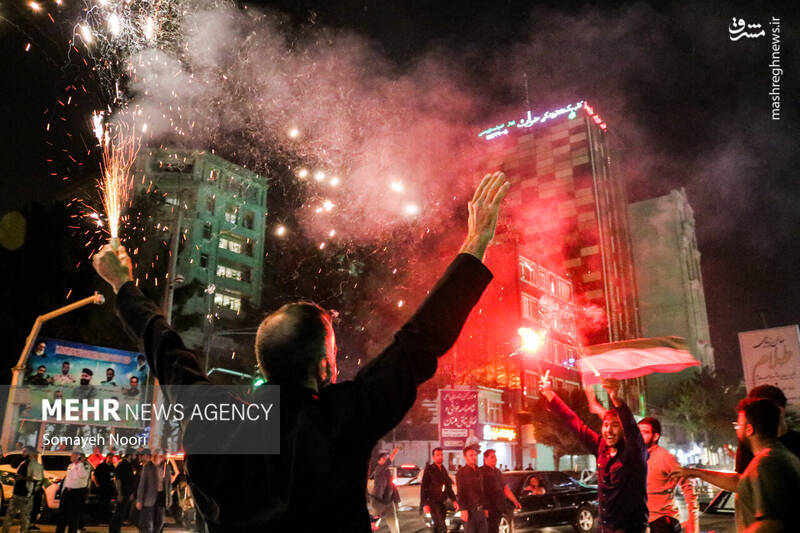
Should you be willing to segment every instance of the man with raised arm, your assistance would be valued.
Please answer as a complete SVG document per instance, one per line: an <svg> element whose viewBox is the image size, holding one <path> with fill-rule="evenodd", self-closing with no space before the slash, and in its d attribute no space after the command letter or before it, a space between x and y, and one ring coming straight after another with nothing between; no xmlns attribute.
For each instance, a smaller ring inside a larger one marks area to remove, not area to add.
<svg viewBox="0 0 800 533"><path fill-rule="evenodd" d="M301 531L318 530L355 532L371 530L365 502L367 468L371 450L380 438L397 424L415 402L417 387L435 374L438 359L454 344L468 315L493 276L481 262L495 231L499 207L510 186L503 174L498 172L484 177L469 204L468 234L458 255L409 321L397 332L392 343L349 382L335 384L336 345L330 313L312 303L289 303L265 318L258 330L255 349L258 367L270 384L280 384L280 455L187 455L186 466L194 500L211 532ZM149 365L162 385L208 384L195 354L186 348L153 302L149 301L132 282L131 262L124 249L105 246L94 258L95 269L115 289L117 311L125 327L141 341Z"/></svg>
<svg viewBox="0 0 800 533"><path fill-rule="evenodd" d="M642 533L648 529L648 515L646 485L647 471L647 450L636 422L630 409L619 396L619 382L615 379L603 379L603 386L608 393L613 407L604 412L601 435L596 434L553 392L551 381L543 376L540 386L540 392L546 400L549 408L566 422L586 448L597 457L599 513L598 533Z"/></svg>

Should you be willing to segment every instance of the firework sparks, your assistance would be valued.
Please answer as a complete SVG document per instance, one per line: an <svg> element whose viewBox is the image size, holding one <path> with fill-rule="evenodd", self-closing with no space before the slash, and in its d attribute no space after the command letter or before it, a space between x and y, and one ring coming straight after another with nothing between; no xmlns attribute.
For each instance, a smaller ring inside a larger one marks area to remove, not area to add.
<svg viewBox="0 0 800 533"><path fill-rule="evenodd" d="M114 134L110 135L102 121L103 113L95 113L91 118L102 147L101 179L97 182L101 200L106 213L108 229L112 243L117 243L119 238L119 228L122 209L127 202L132 186L132 178L130 171L139 149L139 141L133 133L134 129L125 123L120 121L116 126Z"/></svg>

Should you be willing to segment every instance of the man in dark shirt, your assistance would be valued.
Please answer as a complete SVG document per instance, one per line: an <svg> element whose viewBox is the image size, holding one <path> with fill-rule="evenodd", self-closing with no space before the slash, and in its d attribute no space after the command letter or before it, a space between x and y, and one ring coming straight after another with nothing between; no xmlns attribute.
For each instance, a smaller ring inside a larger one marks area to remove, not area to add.
<svg viewBox="0 0 800 533"><path fill-rule="evenodd" d="M128 449L125 455L119 462L114 470L114 474L116 489L116 505L112 519L109 528L109 533L120 533L122 524L129 517L136 487L134 469L132 463L133 457L133 449Z"/></svg>
<svg viewBox="0 0 800 533"><path fill-rule="evenodd" d="M501 517L509 508L508 501L510 500L516 509L521 509L521 505L510 488L503 480L502 472L496 467L497 463L496 451L492 449L488 449L483 453L484 463L480 469L484 494L486 498L488 513L488 533L498 533Z"/></svg>
<svg viewBox="0 0 800 533"><path fill-rule="evenodd" d="M422 478L420 498L424 513L430 514L433 525L434 533L446 533L446 503L448 499L454 502L456 512L458 508L455 494L452 488L452 480L443 464L443 453L442 448L433 448L432 455L433 463L426 465Z"/></svg>
<svg viewBox="0 0 800 533"><path fill-rule="evenodd" d="M393 476L390 467L399 449L395 447L390 455L385 452L380 453L378 457L377 464L372 475L374 482L373 487L373 491L371 495L373 507L376 512L387 525L391 533L399 533L399 523L397 515L397 505L400 501L399 493L395 485Z"/></svg>
<svg viewBox="0 0 800 533"><path fill-rule="evenodd" d="M480 470L477 466L477 452L473 446L468 446L463 451L466 464L458 469L456 477L456 482L458 489L458 503L462 521L465 525L465 533L487 533L487 518L488 514L487 503Z"/></svg>
<svg viewBox="0 0 800 533"><path fill-rule="evenodd" d="M110 504L114 491L114 477L113 454L109 453L102 462L96 465L92 475L94 484L97 488L97 493L98 513L102 522L108 521L110 513Z"/></svg>
<svg viewBox="0 0 800 533"><path fill-rule="evenodd" d="M12 498L8 505L2 529L3 533L8 533L13 519L19 511L20 517L20 532L27 532L28 530L32 506L32 500L34 480L30 467L30 457L32 453L32 448L27 446L22 450L23 461L20 463L14 476L15 480Z"/></svg>
<svg viewBox="0 0 800 533"><path fill-rule="evenodd" d="M187 454L186 465L192 494L210 532L299 531L318 530L323 519L323 528L331 531L364 532L371 530L365 502L367 466L371 451L379 439L400 422L415 401L417 387L434 375L438 359L454 344L467 317L492 277L481 261L494 232L500 204L510 185L499 171L483 178L469 205L468 233L461 251L418 310L394 337L394 342L350 381L334 385L336 349L331 317L325 310L308 303L288 304L263 320L256 337L256 358L261 371L270 383L280 385L280 455L218 456ZM127 329L142 341L148 364L162 385L204 385L209 383L195 354L186 348L161 314L160 309L143 295L133 282L131 262L124 249L105 246L94 258L95 269L114 288L118 313Z"/></svg>
<svg viewBox="0 0 800 533"><path fill-rule="evenodd" d="M48 386L50 383L46 376L46 368L43 364L37 367L37 373L31 375L26 378L26 384L30 385L39 386Z"/></svg>
<svg viewBox="0 0 800 533"><path fill-rule="evenodd" d="M648 528L648 516L646 486L647 470L647 450L636 422L629 408L619 397L619 382L614 379L603 380L603 385L608 393L613 406L604 414L601 437L582 422L578 417L554 392L550 380L542 378L540 391L548 403L550 409L566 421L585 447L597 455L599 514L598 533L642 533Z"/></svg>

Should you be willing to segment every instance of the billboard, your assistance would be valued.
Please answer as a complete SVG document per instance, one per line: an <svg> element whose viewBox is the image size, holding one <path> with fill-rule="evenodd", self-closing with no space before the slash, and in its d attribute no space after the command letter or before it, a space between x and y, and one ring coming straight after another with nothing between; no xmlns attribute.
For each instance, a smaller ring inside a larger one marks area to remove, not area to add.
<svg viewBox="0 0 800 533"><path fill-rule="evenodd" d="M738 333L746 386L748 390L758 385L769 384L779 387L787 397L789 410L800 412L800 326L789 326L742 332Z"/></svg>
<svg viewBox="0 0 800 533"><path fill-rule="evenodd" d="M480 438L476 433L478 422L478 390L453 389L439 389L439 440L443 449L461 449L471 444L478 444Z"/></svg>
<svg viewBox="0 0 800 533"><path fill-rule="evenodd" d="M14 403L19 404L18 419L22 421L33 421L42 422L42 400L72 399L91 400L117 399L121 404L135 404L147 401L147 386L149 371L144 354L47 338L38 337L26 359L25 372L21 385L17 390ZM101 425L112 425L98 417L86 423ZM113 425L125 427L141 427L140 423L124 422Z"/></svg>

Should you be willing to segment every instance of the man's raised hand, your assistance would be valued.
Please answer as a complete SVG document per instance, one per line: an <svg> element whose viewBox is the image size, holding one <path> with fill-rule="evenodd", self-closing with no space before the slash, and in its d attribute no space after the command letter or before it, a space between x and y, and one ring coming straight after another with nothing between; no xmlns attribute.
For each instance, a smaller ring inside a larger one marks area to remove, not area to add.
<svg viewBox="0 0 800 533"><path fill-rule="evenodd" d="M485 175L476 190L472 199L468 204L469 214L468 233L460 252L470 254L482 261L487 247L494 235L499 211L499 206L511 186L504 173L498 171L491 174Z"/></svg>
<svg viewBox="0 0 800 533"><path fill-rule="evenodd" d="M120 245L116 251L110 244L105 244L93 258L93 267L101 277L113 287L115 293L117 293L120 287L125 283L132 280L132 268L131 261L124 247Z"/></svg>

